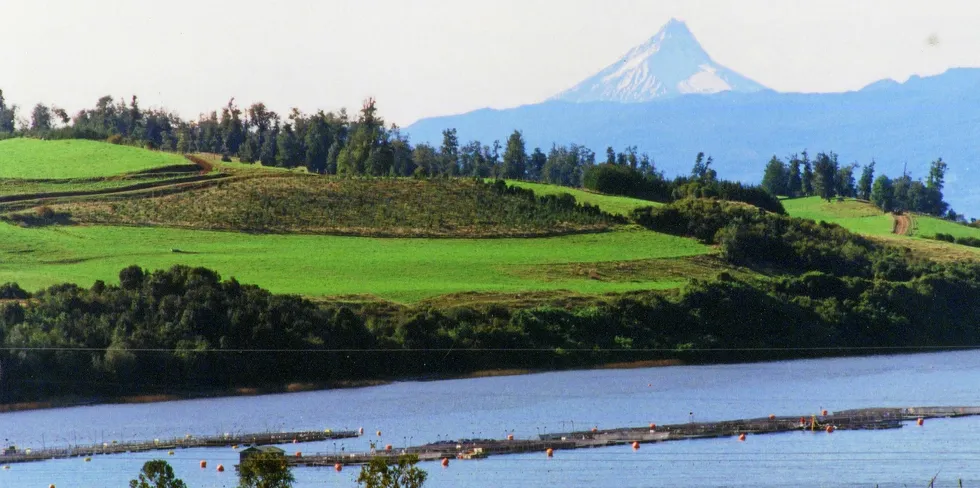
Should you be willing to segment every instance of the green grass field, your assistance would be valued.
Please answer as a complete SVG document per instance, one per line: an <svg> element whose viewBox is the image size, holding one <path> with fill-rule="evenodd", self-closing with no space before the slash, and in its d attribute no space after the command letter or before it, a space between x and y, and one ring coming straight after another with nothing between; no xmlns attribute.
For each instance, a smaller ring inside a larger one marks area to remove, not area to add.
<svg viewBox="0 0 980 488"><path fill-rule="evenodd" d="M596 206L609 213L628 216L633 209L641 207L663 205L659 203L628 197L600 194L590 192L579 189L554 185L510 180L506 180L509 185L533 190L536 195L557 195L563 193L571 194L579 203L586 203Z"/></svg>
<svg viewBox="0 0 980 488"><path fill-rule="evenodd" d="M870 203L852 199L848 199L841 202L834 201L828 202L818 197L808 197L804 198L786 199L781 201L789 216L837 224L856 233L879 236L892 234L894 219Z"/></svg>
<svg viewBox="0 0 980 488"><path fill-rule="evenodd" d="M186 164L186 160L179 155L146 150L139 148L85 140L42 141L34 139L16 138L0 141L0 178L45 179L66 179L93 178L148 170L161 167Z"/></svg>
<svg viewBox="0 0 980 488"><path fill-rule="evenodd" d="M918 215L914 215L914 231L912 235L916 237L932 237L940 233L953 235L955 237L967 237L980 238L980 229L933 217Z"/></svg>
<svg viewBox="0 0 980 488"><path fill-rule="evenodd" d="M0 282L17 282L29 290L67 281L87 286L98 279L116 283L119 270L133 263L152 270L179 264L210 267L224 275L280 292L312 296L371 295L404 303L455 292L510 292L564 290L588 294L644 289L675 288L687 281L676 277L632 276L599 280L573 274L557 276L523 272L526 268L546 265L673 258L711 253L712 249L690 240L631 228L605 233L529 239L386 239L328 236L250 234L172 229L93 226L54 226L26 229L0 222Z"/></svg>

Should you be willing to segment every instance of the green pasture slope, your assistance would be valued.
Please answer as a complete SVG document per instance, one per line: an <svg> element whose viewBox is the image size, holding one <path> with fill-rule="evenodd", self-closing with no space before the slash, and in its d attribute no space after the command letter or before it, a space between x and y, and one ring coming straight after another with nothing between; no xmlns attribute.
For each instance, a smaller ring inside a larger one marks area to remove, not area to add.
<svg viewBox="0 0 980 488"><path fill-rule="evenodd" d="M879 236L890 235L893 229L894 219L870 203L848 198L839 202L834 200L829 202L818 197L808 197L804 198L785 199L781 201L789 216L837 224L847 229L860 234Z"/></svg>
<svg viewBox="0 0 980 488"><path fill-rule="evenodd" d="M916 215L914 217L914 226L912 235L916 237L932 237L939 233L951 235L958 238L971 237L980 239L980 228L972 227L933 217Z"/></svg>
<svg viewBox="0 0 980 488"><path fill-rule="evenodd" d="M0 179L71 179L103 177L148 170L161 167L188 164L184 158L175 154L151 151L139 148L85 140L69 140L49 141L21 138L0 141Z"/></svg>
<svg viewBox="0 0 980 488"><path fill-rule="evenodd" d="M651 206L660 206L660 203L628 197L594 193L578 189L549 184L535 183L512 180L506 180L509 185L532 190L538 195L556 195L564 193L570 194L580 203L586 203L596 206L609 213L627 216L636 208Z"/></svg>
<svg viewBox="0 0 980 488"><path fill-rule="evenodd" d="M603 233L546 238L456 239L394 239L306 235L251 234L156 228L93 226L54 226L27 229L0 222L0 282L16 282L31 290L67 281L88 287L97 279L117 283L119 269L134 263L149 269L165 268L175 264L209 267L245 283L256 284L276 292L311 296L372 295L402 303L455 292L509 292L563 290L589 294L679 287L686 281L675 277L658 280L632 277L619 280L593 280L586 276L547 278L527 272L529 268L544 264L583 263L684 257L712 253L712 249L692 240L631 228Z"/></svg>
<svg viewBox="0 0 980 488"><path fill-rule="evenodd" d="M808 197L782 200L784 207L791 216L838 224L854 232L867 235L886 236L892 234L893 218L870 203L852 199L828 202L818 197ZM913 223L912 237L932 237L939 233L949 234L955 237L971 237L980 238L980 229L926 215L912 214Z"/></svg>

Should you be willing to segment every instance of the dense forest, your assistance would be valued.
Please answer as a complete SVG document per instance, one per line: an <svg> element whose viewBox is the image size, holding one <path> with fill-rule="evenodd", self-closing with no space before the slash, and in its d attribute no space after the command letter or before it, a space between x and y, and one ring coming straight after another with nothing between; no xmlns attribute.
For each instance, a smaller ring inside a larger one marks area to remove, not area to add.
<svg viewBox="0 0 980 488"><path fill-rule="evenodd" d="M872 352L904 348L911 350L976 345L980 337L980 263L936 263L852 233L838 226L788 217L749 206L706 199L684 199L659 208L642 208L633 213L634 222L653 230L692 237L720 246L722 258L731 264L761 270L771 277L736 278L725 271L708 280L693 280L679 292L648 291L597 297L559 297L518 305L508 300L455 304L401 306L385 302L317 303L295 296L276 295L202 268L177 267L150 272L134 265L120 271L119 286L98 282L87 288L65 283L29 294L12 283L0 287L0 368L0 402L31 401L66 395L93 396L283 384L287 382L329 382L461 373L497 368L557 369L623 361L672 359L692 363L758 360Z"/></svg>

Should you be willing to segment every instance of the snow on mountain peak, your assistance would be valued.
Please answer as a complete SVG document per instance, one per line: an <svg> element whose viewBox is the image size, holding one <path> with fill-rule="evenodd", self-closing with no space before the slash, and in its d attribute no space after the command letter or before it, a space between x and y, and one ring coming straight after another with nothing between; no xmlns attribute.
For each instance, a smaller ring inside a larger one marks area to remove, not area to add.
<svg viewBox="0 0 980 488"><path fill-rule="evenodd" d="M624 56L595 75L557 95L551 99L575 102L604 101L631 102L642 102L660 98L692 93L707 94L725 91L753 92L766 89L764 86L714 62L704 50L683 21L672 19L655 34L645 42L629 50Z"/></svg>

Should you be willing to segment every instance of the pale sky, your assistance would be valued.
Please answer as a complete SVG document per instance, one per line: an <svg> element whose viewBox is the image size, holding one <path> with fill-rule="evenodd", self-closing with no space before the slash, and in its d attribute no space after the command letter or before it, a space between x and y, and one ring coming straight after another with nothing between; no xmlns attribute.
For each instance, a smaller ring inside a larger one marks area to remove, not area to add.
<svg viewBox="0 0 980 488"><path fill-rule="evenodd" d="M374 96L385 119L404 126L422 117L459 113L488 106L499 108L536 103L597 72L655 33L671 16L684 20L715 61L778 91L826 92L856 89L880 78L906 79L911 74L935 74L955 66L980 67L980 3L975 0L817 0L678 1L674 0L319 0L0 0L0 84L9 102L20 104L23 116L38 101L75 111L92 106L101 95L139 96L144 107L166 107L186 118L223 106L233 95L241 107L260 100L283 115L294 105L307 112L319 109L356 111L365 97Z"/></svg>

